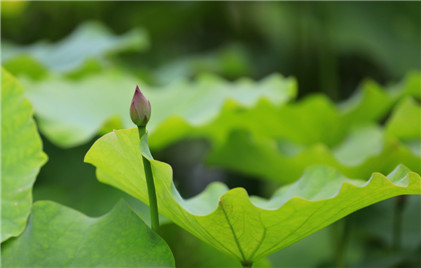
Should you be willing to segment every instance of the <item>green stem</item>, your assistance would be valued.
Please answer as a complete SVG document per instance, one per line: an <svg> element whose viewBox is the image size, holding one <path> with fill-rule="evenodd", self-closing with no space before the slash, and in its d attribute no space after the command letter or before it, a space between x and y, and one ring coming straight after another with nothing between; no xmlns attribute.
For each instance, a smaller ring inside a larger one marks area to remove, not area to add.
<svg viewBox="0 0 421 268"><path fill-rule="evenodd" d="M151 228L156 232L158 231L159 225L159 220L158 207L154 182L150 161L144 156L142 151L142 158L145 174L148 191L149 203L150 208L151 224ZM146 129L141 127L138 127L139 138L142 139L143 135L146 135Z"/></svg>
<svg viewBox="0 0 421 268"><path fill-rule="evenodd" d="M336 267L341 268L345 267L346 261L346 246L347 244L350 231L350 217L345 217L342 221L338 222L340 229L340 234L336 247Z"/></svg>

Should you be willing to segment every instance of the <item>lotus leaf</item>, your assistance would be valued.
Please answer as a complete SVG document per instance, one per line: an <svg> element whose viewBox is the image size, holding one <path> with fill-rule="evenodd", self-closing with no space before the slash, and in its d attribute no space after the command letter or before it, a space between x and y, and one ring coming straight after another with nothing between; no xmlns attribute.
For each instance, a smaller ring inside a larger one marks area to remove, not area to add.
<svg viewBox="0 0 421 268"><path fill-rule="evenodd" d="M91 218L84 215L79 212L50 201L39 201L34 204L27 228L22 235L7 242L2 248L2 258L1 262L3 267L127 267L174 267L174 260L170 249L163 239L149 229L145 223L123 202L119 202L110 212L100 218Z"/></svg>
<svg viewBox="0 0 421 268"><path fill-rule="evenodd" d="M46 162L47 158L42 149L42 144L34 121L32 117L33 113L31 104L24 96L24 90L14 77L3 68L1 70L1 241L20 234L24 229L29 215L32 203L32 187L34 183L41 166Z"/></svg>
<svg viewBox="0 0 421 268"><path fill-rule="evenodd" d="M182 199L172 181L172 168L167 164L153 159L146 147L147 135L142 136L140 143L141 154L139 150L139 141L137 129L113 131L96 141L85 157L85 161L98 167L96 173L99 180L120 189L148 204L147 189L142 161L142 154L150 160L154 177L160 213L197 237L225 253L237 259L246 265L256 261L295 242L357 210L390 197L406 194L421 194L421 176L400 165L387 177L379 173L374 173L368 181L348 179L331 167L314 167L307 169L301 179L290 185L280 188L269 201L258 197L249 197L245 189L237 188L229 190L223 183L213 183L201 194L191 199Z"/></svg>

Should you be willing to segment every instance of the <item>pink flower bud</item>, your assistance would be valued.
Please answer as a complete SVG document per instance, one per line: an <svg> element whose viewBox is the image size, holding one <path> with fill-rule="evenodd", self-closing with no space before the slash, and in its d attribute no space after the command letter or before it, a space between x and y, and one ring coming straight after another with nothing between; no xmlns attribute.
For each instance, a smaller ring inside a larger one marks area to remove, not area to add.
<svg viewBox="0 0 421 268"><path fill-rule="evenodd" d="M138 86L137 85L131 104L130 111L130 115L133 122L135 124L139 127L145 127L149 120L151 115L151 108L150 103L141 92Z"/></svg>

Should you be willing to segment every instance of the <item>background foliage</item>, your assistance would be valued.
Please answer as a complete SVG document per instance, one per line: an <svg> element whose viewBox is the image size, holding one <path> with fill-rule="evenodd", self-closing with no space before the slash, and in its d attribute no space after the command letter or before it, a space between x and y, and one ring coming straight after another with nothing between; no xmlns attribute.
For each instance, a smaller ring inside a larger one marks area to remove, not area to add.
<svg viewBox="0 0 421 268"><path fill-rule="evenodd" d="M175 184L183 197L195 196L214 180L225 182L229 187L242 186L251 194L269 198L277 187L298 179L305 167L315 164L330 164L352 179L367 179L373 171L389 172L401 162L420 174L420 140L421 34L420 2L366 2L181 2L177 3L103 2L2 2L2 65L18 79L32 104L48 161L41 169L33 188L34 200L52 200L94 217L105 215L122 197L147 221L147 209L137 200L96 180L93 167L83 163L84 156L96 138L114 129L131 127L128 115L128 105L135 86L138 82L152 102L152 114L150 142L154 157L173 166ZM329 267L333 265L354 267L418 267L421 248L420 197L411 196L388 200L355 213L343 220L263 260L262 267ZM213 267L222 263L237 264L173 224L163 226L163 236L171 248L178 267ZM54 206L59 210L68 211L60 205L40 202L33 207ZM187 258L184 247L196 252L194 258ZM253 165L255 158L261 159L268 165ZM5 247L19 247L17 241L5 243ZM402 227L396 231L396 220L402 221ZM2 175L5 148L2 143ZM301 257L303 251L309 253L306 259Z"/></svg>

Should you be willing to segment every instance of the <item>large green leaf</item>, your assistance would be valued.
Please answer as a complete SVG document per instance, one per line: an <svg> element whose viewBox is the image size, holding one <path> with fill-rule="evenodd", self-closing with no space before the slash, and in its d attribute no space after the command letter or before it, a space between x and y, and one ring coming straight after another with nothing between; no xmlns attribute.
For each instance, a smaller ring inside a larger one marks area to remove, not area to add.
<svg viewBox="0 0 421 268"><path fill-rule="evenodd" d="M180 139L191 137L205 137L216 143L222 142L234 128L244 129L254 134L266 137L285 139L305 145L321 142L329 146L338 144L355 125L381 120L399 98L405 95L416 94L417 85L421 78L421 73L414 72L409 74L402 82L394 86L392 91L388 91L371 81L363 84L360 93L351 101L338 107L324 96L316 95L288 105L280 105L296 96L296 85L293 80L275 76L269 77L260 82L241 80L236 83L228 83L215 77L201 77L195 82L179 81L162 88L151 89L141 84L142 89L151 101L153 109L150 125L150 148L158 149ZM63 77L52 77L38 82L22 78L23 83L29 87L28 96L33 103L40 123L40 129L54 143L64 147L70 147L87 141L105 126L107 130L130 127L132 125L127 115L127 106L133 94L133 87L140 82L134 77L116 70L110 70L83 77L76 81ZM314 134L307 135L308 130Z"/></svg>
<svg viewBox="0 0 421 268"><path fill-rule="evenodd" d="M327 104L324 98L318 98L312 97L300 106L287 104L280 108L277 115L281 120L283 129L275 130L271 134L268 125L266 133L254 131L249 133L243 130L234 131L220 144L214 147L209 156L208 163L241 172L280 182L287 182L286 180L294 180L300 176L306 167L317 164L331 165L345 175L354 178L368 177L374 171L389 173L397 164L404 164L416 172L421 172L419 146L421 138L420 131L420 107L409 97L402 99L393 111L391 118L387 121L386 132L374 124L357 124L348 116L352 113L341 116L333 111ZM254 160L257 158L266 163L264 166ZM368 112L367 116L378 114ZM308 120L298 120L304 117Z"/></svg>
<svg viewBox="0 0 421 268"><path fill-rule="evenodd" d="M168 245L156 234L149 229L146 225L124 202L120 202L107 214L99 218L90 218L74 210L50 201L39 201L34 204L32 213L27 228L22 235L7 242L2 249L2 267L122 267L174 267L174 260Z"/></svg>
<svg viewBox="0 0 421 268"><path fill-rule="evenodd" d="M418 86L421 81L421 72L411 72L401 82L386 89L371 81L367 81L362 84L361 88L351 100L337 105L323 95L311 95L299 101L283 103L281 105L272 103L266 99L262 99L253 106L245 108L231 103L227 103L217 117L203 125L195 125L189 126L177 120L163 124L153 131L149 141L152 149L160 148L174 141L188 137L204 137L213 142L216 148L221 147L226 144L231 132L237 130L243 130L249 132L252 136L265 139L269 138L279 140L283 143L292 143L300 147L309 149L314 146L319 146L331 148L338 146L350 137L354 136L357 127L380 122L397 102L406 96L418 96ZM295 172L300 175L302 171Z"/></svg>
<svg viewBox="0 0 421 268"><path fill-rule="evenodd" d="M324 227L358 209L391 197L404 194L421 194L420 176L401 166L387 177L379 173L374 173L368 181L348 179L330 167L315 167L308 169L300 180L293 184L280 188L270 200L254 197L249 198L244 188L236 188L228 191L227 187L220 183L211 184L201 195L185 201L177 191L172 181L172 170L169 165L152 159L148 152L144 152L144 156L150 159L154 176L158 198L158 205L160 213L197 237L243 262L255 261L295 242ZM85 161L96 166L98 179L124 191L144 202L148 202L147 190L141 158L137 128L112 132L99 139L86 154ZM141 143L145 142L146 137L144 135ZM257 156L254 161L261 161Z"/></svg>
<svg viewBox="0 0 421 268"><path fill-rule="evenodd" d="M272 105L268 102L260 102L255 106L249 109L226 109L220 117L200 129L191 129L192 132L203 132L197 135L212 135L213 139L218 138L218 141L223 141L231 131L237 129L246 130L256 136L284 140L306 146L322 143L330 147L337 145L358 126L378 122L383 119L399 100L408 95L417 96L418 86L421 81L421 73L415 72L408 74L400 83L387 90L372 81L364 82L353 98L345 103L337 105L323 95L311 95L299 101L287 103L283 105ZM151 137L151 144L154 144L153 137Z"/></svg>
<svg viewBox="0 0 421 268"><path fill-rule="evenodd" d="M370 125L354 129L338 146L331 148L322 143L316 143L307 147L300 146L287 142L280 142L270 138L252 137L249 133L242 131L234 131L225 142L213 150L208 158L208 163L234 171L253 175L270 180L282 183L295 181L309 165L328 165L334 167L347 176L353 178L360 178L367 177L374 171L388 173L397 165L403 163L416 172L421 172L420 156L413 152L410 147L393 137L387 136L376 126Z"/></svg>
<svg viewBox="0 0 421 268"><path fill-rule="evenodd" d="M78 68L85 64L88 59L102 59L106 55L125 50L136 50L148 48L149 43L145 30L135 29L121 36L115 36L107 29L102 25L96 22L87 22L78 28L66 38L54 44L49 44L45 42L40 42L32 45L24 46L18 46L5 42L2 43L2 61L6 63L18 60L23 56L28 55L49 69L59 72L67 72ZM22 72L18 68L16 72ZM25 66L19 66L20 69Z"/></svg>
<svg viewBox="0 0 421 268"><path fill-rule="evenodd" d="M24 96L24 90L13 76L2 68L1 71L1 241L20 234L24 230L32 203L32 187L40 168L46 161L47 157L42 151L42 144L35 123L32 118L32 107L30 103Z"/></svg>
<svg viewBox="0 0 421 268"><path fill-rule="evenodd" d="M52 141L56 144L65 147L81 144L92 138L101 128L105 123L111 131L114 128L129 127L133 125L128 116L128 109L135 87L139 82L136 78L115 70L89 76L80 80L73 80L62 77L54 77L38 82L22 79L23 83L28 86L29 91L27 95L34 105L41 131ZM277 104L285 102L295 96L296 92L295 82L291 79L286 79L278 75L273 75L259 82L255 82L245 79L232 83L223 80L213 76L203 76L194 82L179 81L163 88L153 89L140 84L142 91L150 100L153 106L152 116L148 125L151 132L151 138L157 139L160 144L168 141L167 129L171 129L173 139L185 134L189 127L206 124L219 114L223 106L228 102L242 107L247 106L253 106L260 98L266 98ZM159 127L160 131L155 138L154 133Z"/></svg>

